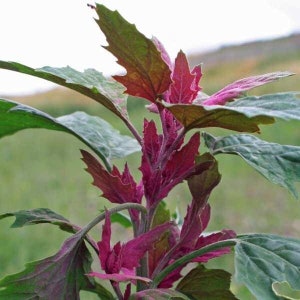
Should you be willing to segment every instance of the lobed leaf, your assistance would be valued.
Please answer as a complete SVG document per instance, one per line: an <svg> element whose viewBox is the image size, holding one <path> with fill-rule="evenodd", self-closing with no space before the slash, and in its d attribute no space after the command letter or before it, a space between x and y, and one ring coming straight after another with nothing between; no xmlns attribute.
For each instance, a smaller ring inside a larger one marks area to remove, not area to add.
<svg viewBox="0 0 300 300"><path fill-rule="evenodd" d="M123 157L137 151L141 148L135 140L127 136L122 135L110 125L110 124L98 117L91 116L83 112L78 112L57 118L56 119L49 115L41 111L26 105L4 99L0 99L0 117L1 121L0 132L0 138L12 134L24 129L33 128L40 128L66 132L73 135L83 142L95 152L103 160L106 165L109 165L109 161L114 158L118 158Z"/></svg>
<svg viewBox="0 0 300 300"><path fill-rule="evenodd" d="M0 281L0 299L12 299L16 300L37 299L45 300L50 299L80 299L79 294L80 290L85 290L92 291L99 295L104 300L114 299L110 292L100 285L95 283L94 280L86 275L90 272L92 259L90 254L83 241L82 232L78 233L67 239L63 244L61 248L54 256L38 261L32 262L27 264L25 270L19 273L7 276Z"/></svg>
<svg viewBox="0 0 300 300"><path fill-rule="evenodd" d="M158 96L167 90L171 82L170 76L172 72L167 64L163 59L161 52L158 50L153 41L147 38L136 29L135 25L129 23L116 11L111 11L101 4L96 4L96 11L99 17L96 21L99 26L106 37L108 44L105 48L118 58L118 63L126 69L127 73L125 76L114 76L114 78L126 87L126 93L135 96L142 97L151 101L155 102Z"/></svg>
<svg viewBox="0 0 300 300"><path fill-rule="evenodd" d="M126 95L123 94L124 88L117 82L112 79L109 79L103 76L103 74L93 69L88 69L83 72L80 72L68 66L61 68L46 67L35 69L16 62L0 61L0 68L9 70L41 78L71 89L81 93L93 99L101 104L114 113L122 118L127 118L126 107Z"/></svg>
<svg viewBox="0 0 300 300"><path fill-rule="evenodd" d="M231 274L223 270L219 269L206 269L203 265L199 265L199 266L191 270L179 283L176 288L176 290L186 295L191 299L200 300L231 300L238 299L231 293L230 288Z"/></svg>
<svg viewBox="0 0 300 300"><path fill-rule="evenodd" d="M235 257L236 279L241 283L245 284L257 299L263 299L274 300L278 299L273 290L272 285L277 282L282 282L286 281L293 289L300 289L300 240L276 235L258 234L241 235L235 247Z"/></svg>
<svg viewBox="0 0 300 300"><path fill-rule="evenodd" d="M286 188L297 198L297 191L293 183L300 180L300 146L281 145L276 143L270 143L262 140L254 136L245 134L236 135L232 135L216 138L206 132L203 135L207 146L210 150L212 154L217 154L221 153L238 155L243 158L246 162L270 181L276 184L278 184Z"/></svg>

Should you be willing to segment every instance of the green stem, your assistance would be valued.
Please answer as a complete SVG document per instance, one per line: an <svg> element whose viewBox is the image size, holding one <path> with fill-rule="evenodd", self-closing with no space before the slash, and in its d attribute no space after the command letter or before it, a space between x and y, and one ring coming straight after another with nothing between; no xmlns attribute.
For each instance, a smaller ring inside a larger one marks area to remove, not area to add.
<svg viewBox="0 0 300 300"><path fill-rule="evenodd" d="M179 267L186 264L195 258L204 254L221 248L234 246L238 241L237 239L230 239L218 242L208 245L198 250L196 250L176 260L176 261L169 265L153 278L153 280L150 286L150 288L156 288L163 279L169 274Z"/></svg>

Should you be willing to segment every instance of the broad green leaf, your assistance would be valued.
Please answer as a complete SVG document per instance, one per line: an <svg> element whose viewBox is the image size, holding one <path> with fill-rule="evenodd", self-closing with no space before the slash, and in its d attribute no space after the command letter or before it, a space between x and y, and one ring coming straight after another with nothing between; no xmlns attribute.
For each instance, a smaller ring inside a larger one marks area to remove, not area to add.
<svg viewBox="0 0 300 300"><path fill-rule="evenodd" d="M96 11L99 17L96 21L103 33L105 34L108 44L105 48L118 58L117 62L125 68L128 73L124 76L114 76L115 79L121 83L127 88L126 93L131 95L145 98L155 103L158 96L167 90L172 81L170 77L171 71L169 67L162 58L161 53L156 47L152 40L148 39L136 29L135 25L129 23L116 11L112 11L108 9L103 5L97 4Z"/></svg>
<svg viewBox="0 0 300 300"><path fill-rule="evenodd" d="M205 132L203 135L207 146L210 150L212 154L217 154L221 153L238 155L243 158L246 162L273 183L278 184L288 189L297 198L297 191L293 183L300 180L300 146L281 145L276 143L270 143L262 140L254 136L245 134L236 135L232 135L216 138Z"/></svg>
<svg viewBox="0 0 300 300"><path fill-rule="evenodd" d="M231 293L230 288L231 274L223 270L219 269L206 269L203 265L199 265L199 266L191 270L179 283L176 288L176 290L184 294L192 299L199 300L231 300L238 299Z"/></svg>
<svg viewBox="0 0 300 300"><path fill-rule="evenodd" d="M288 283L288 282L284 281L286 282L275 282L272 284L272 288L274 292L277 296L284 298L282 299L295 300L299 300L300 298L300 290L293 290Z"/></svg>
<svg viewBox="0 0 300 300"><path fill-rule="evenodd" d="M15 220L11 227L12 228L17 228L29 225L32 225L42 223L48 223L59 226L63 230L69 232L74 233L80 228L72 224L66 219L62 216L46 208L37 208L39 209L27 210L23 210L2 214L0 216L0 220L5 218L14 216Z"/></svg>
<svg viewBox="0 0 300 300"><path fill-rule="evenodd" d="M247 97L231 102L230 102L223 106L219 105L197 105L171 104L163 103L183 125L186 129L210 127L219 127L234 130L240 132L259 132L259 124L270 124L274 122L274 118L278 118L286 120L300 120L300 102L298 97L299 93L280 93L276 94L265 95L258 97Z"/></svg>
<svg viewBox="0 0 300 300"><path fill-rule="evenodd" d="M108 166L111 159L123 157L137 151L141 148L135 140L127 136L122 135L108 123L98 117L90 116L83 112L78 112L68 115L60 117L56 119L45 113L29 106L28 106L4 99L0 99L0 138L4 136L9 135L21 130L31 128L42 128L51 130L62 131L72 134L92 149L104 162Z"/></svg>
<svg viewBox="0 0 300 300"><path fill-rule="evenodd" d="M80 299L79 294L80 290L85 290L94 292L99 295L100 299L108 300L113 298L109 291L100 285L95 283L94 279L85 275L91 272L91 265L92 259L90 254L84 243L82 233L78 233L67 239L63 244L61 248L54 256L38 261L32 262L27 264L25 270L19 273L7 276L0 280L0 299L11 300L20 300L39 299L43 300L54 299Z"/></svg>
<svg viewBox="0 0 300 300"><path fill-rule="evenodd" d="M275 294L272 288L273 283L286 281L294 290L300 290L300 240L276 235L258 234L241 235L235 247L235 258L236 278L238 282L245 284L257 299L272 300L280 299Z"/></svg>
<svg viewBox="0 0 300 300"><path fill-rule="evenodd" d="M128 299L131 300L189 300L191 299L181 293L180 292L169 289L149 289L134 294Z"/></svg>
<svg viewBox="0 0 300 300"><path fill-rule="evenodd" d="M22 64L15 62L0 61L0 68L14 71L41 78L61 85L81 93L95 100L117 115L124 119L127 117L126 106L126 95L123 94L124 90L123 86L114 80L104 77L103 74L93 69L86 69L83 73L75 70L70 67L57 68L49 67L45 67L37 69L34 69Z"/></svg>
<svg viewBox="0 0 300 300"><path fill-rule="evenodd" d="M270 124L274 123L274 117L264 116L259 113L251 117L246 116L245 114L236 109L225 106L216 105L206 106L191 104L173 104L162 102L165 108L169 110L175 117L185 128L186 130L190 130L195 128L218 127L232 130L240 132L260 132L258 125L263 124Z"/></svg>

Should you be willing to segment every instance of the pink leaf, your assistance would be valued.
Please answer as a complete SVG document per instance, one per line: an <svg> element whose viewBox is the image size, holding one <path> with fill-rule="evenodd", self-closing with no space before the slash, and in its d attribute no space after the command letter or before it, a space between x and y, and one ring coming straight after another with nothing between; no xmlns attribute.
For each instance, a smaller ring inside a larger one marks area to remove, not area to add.
<svg viewBox="0 0 300 300"><path fill-rule="evenodd" d="M102 227L102 237L101 241L96 244L98 244L99 252L99 257L102 269L105 270L106 268L106 262L111 249L110 249L111 229L111 223L110 219L109 214L110 213L106 212L105 221L104 225Z"/></svg>
<svg viewBox="0 0 300 300"><path fill-rule="evenodd" d="M242 96L243 92L251 89L279 79L284 77L291 76L293 73L285 72L273 72L275 73L270 73L262 75L249 77L247 78L241 79L230 84L225 87L201 103L204 105L223 105L227 102L232 100L235 98Z"/></svg>
<svg viewBox="0 0 300 300"><path fill-rule="evenodd" d="M117 274L119 273L111 274L104 274L96 272L91 272L93 273L89 273L88 276L95 277L96 277L102 280L111 280L117 282L128 282L126 281L134 282L137 280L139 280L148 283L152 281L149 278L145 277L138 276L125 274Z"/></svg>

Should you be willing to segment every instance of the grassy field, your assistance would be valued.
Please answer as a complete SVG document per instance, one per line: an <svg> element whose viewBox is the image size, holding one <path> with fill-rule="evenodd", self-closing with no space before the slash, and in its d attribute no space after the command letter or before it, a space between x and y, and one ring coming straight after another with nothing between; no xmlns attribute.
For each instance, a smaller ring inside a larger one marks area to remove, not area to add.
<svg viewBox="0 0 300 300"><path fill-rule="evenodd" d="M108 203L99 197L101 192L91 185L92 178L84 170L84 165L80 158L79 149L86 147L73 137L62 133L50 132L43 130L27 130L0 140L0 200L0 213L40 207L47 207L80 225L84 225L98 213ZM212 216L208 230L233 229L239 233L250 232L273 233L300 237L300 204L285 190L270 183L249 167L239 157L229 156L218 156L222 181L211 196ZM54 254L68 235L58 230L55 226L47 225L32 226L19 229L8 229L14 219L8 218L1 221L0 238L1 242L0 253L0 277L6 274L20 271L26 262L42 258ZM288 56L277 54L273 56L245 59L235 62L223 62L216 66L204 67L204 75L201 84L204 92L211 94L227 84L242 77L280 70L287 70L300 73L299 61L300 51L295 51ZM128 134L117 119L107 111L78 94L62 89L57 89L41 95L36 95L19 99L36 107L45 110L55 116L80 110L103 117L124 133ZM300 136L299 123L291 122L279 122L272 126L263 128L260 138L284 144L300 145ZM254 90L251 94L273 93L278 91L299 90L300 77L296 76ZM183 213L190 196L186 187L183 183L173 191L168 198L167 203L173 209L177 206ZM144 102L135 102L129 101L129 110L134 124L141 124L144 117L151 117L144 109ZM233 271L232 255L210 262L211 267L224 268ZM241 300L254 299L250 294L238 285L234 285L233 289L237 290ZM132 155L127 158L133 169L139 165L139 159ZM100 233L99 226L92 233L96 239ZM118 165L123 165L123 160L114 162ZM85 295L81 299L94 299ZM136 125L140 130L142 125ZM141 176L137 172L135 177Z"/></svg>

